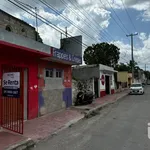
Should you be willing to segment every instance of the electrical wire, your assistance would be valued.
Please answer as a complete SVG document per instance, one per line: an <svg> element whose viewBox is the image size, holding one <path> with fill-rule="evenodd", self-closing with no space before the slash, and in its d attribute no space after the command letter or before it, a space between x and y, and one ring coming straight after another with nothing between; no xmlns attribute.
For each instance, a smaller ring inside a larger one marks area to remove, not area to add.
<svg viewBox="0 0 150 150"><path fill-rule="evenodd" d="M89 20L91 18L93 17L91 15L90 17L90 13L88 19L81 11L77 6L78 5L72 4L74 3L70 0L67 1L71 2L72 5L75 6L76 9L80 11L78 12L80 12ZM127 52L126 50L125 57ZM93 22L95 21L90 20ZM110 37L109 34L108 36ZM122 46L120 46L121 47L122 49ZM60 0L62 1L64 0ZM64 2L63 4L65 4ZM112 40L114 40L113 38ZM86 14L86 11L85 12ZM88 14L88 13L87 12L87 14ZM123 48L123 49L124 49L125 48Z"/></svg>
<svg viewBox="0 0 150 150"><path fill-rule="evenodd" d="M93 24L89 23L91 24L87 23L87 21L79 14L80 13L75 11L70 7L68 7L68 3L66 1L62 0L60 0L65 6L65 7L73 12L74 15L75 13L75 16L80 17L83 21L84 19L84 23L91 29L96 32L101 32L98 30L100 26L96 27L95 24L91 23ZM106 36L108 35L104 35L107 37L100 37L105 41L109 41L108 37ZM82 12L82 14L86 19L86 17ZM77 8L77 10L78 10L78 9ZM88 19L89 21L89 18Z"/></svg>
<svg viewBox="0 0 150 150"><path fill-rule="evenodd" d="M86 31L79 27L71 20L58 12L59 11L52 6L53 5L48 4L43 0L44 1L40 0L39 0L40 2L49 8L57 14L61 16L64 20L70 23L80 31L86 35L88 37L93 40L94 39L96 38L94 37L92 36L86 32ZM98 40L97 42L99 42ZM96 39L96 40L97 40L98 39Z"/></svg>
<svg viewBox="0 0 150 150"><path fill-rule="evenodd" d="M65 35L65 31L64 31L61 29L57 27L49 21L39 15L37 15L37 16L39 20L53 28L59 32ZM10 2L21 9L28 13L34 17L36 17L35 12L30 10L28 11L27 12L28 8L22 5L24 7L22 7L15 3L10 0L7 0ZM84 47L88 48L87 47L89 46L87 45L83 43L82 43ZM78 39L73 39L76 40ZM123 59L125 60L124 57ZM70 34L69 36L71 36ZM80 42L79 40L78 42Z"/></svg>
<svg viewBox="0 0 150 150"><path fill-rule="evenodd" d="M137 30L132 20L130 15L127 10L126 6L123 0L121 0L122 3L128 17L135 31L137 31Z"/></svg>
<svg viewBox="0 0 150 150"><path fill-rule="evenodd" d="M122 27L122 25L121 27L119 23L118 25L117 19L116 21L115 17L112 17L114 16L110 14L110 15L117 25L122 31L126 36L127 33L126 32ZM106 10L107 10L106 6L105 5L102 1L103 0L100 0L101 3Z"/></svg>
<svg viewBox="0 0 150 150"><path fill-rule="evenodd" d="M113 40L112 36L107 32L103 29L105 28L102 28L99 24L96 19L92 19L93 17L91 14L87 13L87 11L83 8L81 8L81 7L76 1L76 0L75 1L76 3L77 4L73 4L75 3L70 0L68 0L71 4L72 5L84 16L85 16L86 19L93 22L94 24L93 25L97 28L101 28L103 33L104 33L104 34L109 40ZM80 6L80 8L84 11L84 13L77 7ZM86 16L87 14L88 16L89 17Z"/></svg>
<svg viewBox="0 0 150 150"><path fill-rule="evenodd" d="M41 21L54 29L59 32L65 35L66 35L65 31L55 25L51 22L42 17L43 16L37 15L37 18ZM36 15L34 11L27 9L29 8L25 6L21 4L20 5L22 6L19 6L19 5L15 3L10 0L8 0L8 1L19 8L23 10L34 17L36 17ZM80 41L74 37L73 37L69 34L68 35L73 38L71 40L75 41L79 44L84 46L86 48L89 46L84 43L82 42L81 44L81 41ZM28 10L30 11L27 11Z"/></svg>

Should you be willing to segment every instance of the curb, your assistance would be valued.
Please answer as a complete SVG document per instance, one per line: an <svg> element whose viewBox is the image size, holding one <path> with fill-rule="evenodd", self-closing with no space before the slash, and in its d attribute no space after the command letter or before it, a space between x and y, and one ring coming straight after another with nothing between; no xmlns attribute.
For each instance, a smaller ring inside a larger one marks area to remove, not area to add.
<svg viewBox="0 0 150 150"><path fill-rule="evenodd" d="M59 135L57 134L64 130L70 127L73 127L71 126L77 123L85 118L83 114L82 116L79 117L70 121L58 129L52 133L47 137L40 139L39 138L36 142L35 140L35 144L36 144L42 141L45 141L57 135Z"/></svg>
<svg viewBox="0 0 150 150"><path fill-rule="evenodd" d="M29 148L34 147L35 143L32 139L29 138L21 142L11 146L8 148L5 149L7 150L28 150Z"/></svg>
<svg viewBox="0 0 150 150"><path fill-rule="evenodd" d="M108 107L110 105L115 103L119 100L120 100L128 95L128 93L126 93L126 94L115 99L116 100L111 102L105 103L94 108L88 111L85 111L84 114L85 118L91 118L89 117L94 116L99 113L99 111L106 107Z"/></svg>
<svg viewBox="0 0 150 150"><path fill-rule="evenodd" d="M98 106L94 108L87 111L84 111L82 116L79 117L70 121L52 133L47 137L40 139L36 140L38 141L33 141L32 139L28 138L28 139L23 141L18 144L16 144L12 146L11 146L5 150L28 150L33 147L35 146L36 148L36 144L49 139L53 137L54 136L55 136L62 131L70 127L73 127L71 126L86 118L89 118L98 114L100 110L102 110L104 108L109 106L110 105L115 103L119 100L127 96L128 94L127 92L126 94L115 99L115 101L109 102Z"/></svg>

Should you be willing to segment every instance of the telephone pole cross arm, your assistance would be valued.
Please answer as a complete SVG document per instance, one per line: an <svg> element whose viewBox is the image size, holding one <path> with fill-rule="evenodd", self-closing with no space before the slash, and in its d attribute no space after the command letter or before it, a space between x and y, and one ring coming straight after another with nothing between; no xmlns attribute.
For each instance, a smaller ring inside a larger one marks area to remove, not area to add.
<svg viewBox="0 0 150 150"><path fill-rule="evenodd" d="M127 37L131 37L131 53L132 67L132 82L134 82L134 62L133 49L133 37L139 34L137 33L133 34L126 35Z"/></svg>

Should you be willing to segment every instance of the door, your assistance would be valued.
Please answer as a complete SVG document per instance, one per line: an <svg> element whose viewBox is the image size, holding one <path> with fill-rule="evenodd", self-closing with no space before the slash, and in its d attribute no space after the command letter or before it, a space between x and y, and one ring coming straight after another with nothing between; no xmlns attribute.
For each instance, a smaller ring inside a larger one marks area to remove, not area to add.
<svg viewBox="0 0 150 150"><path fill-rule="evenodd" d="M98 98L99 97L98 93L99 94L98 81L99 81L96 77L94 80L94 86L95 98Z"/></svg>
<svg viewBox="0 0 150 150"><path fill-rule="evenodd" d="M12 66L4 65L2 67L2 88L0 100L1 120L1 126L6 129L10 130L17 133L23 134L23 130L24 112L24 68Z"/></svg>
<svg viewBox="0 0 150 150"><path fill-rule="evenodd" d="M105 78L105 82L106 84L105 83L106 94L110 94L110 80L109 76L106 75Z"/></svg>

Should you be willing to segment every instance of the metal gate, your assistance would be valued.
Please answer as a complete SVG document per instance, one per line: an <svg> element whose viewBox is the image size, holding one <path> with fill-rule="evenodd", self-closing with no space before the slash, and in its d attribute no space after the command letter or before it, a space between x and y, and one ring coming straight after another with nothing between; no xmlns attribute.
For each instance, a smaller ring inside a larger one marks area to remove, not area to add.
<svg viewBox="0 0 150 150"><path fill-rule="evenodd" d="M1 126L4 128L17 133L22 134L23 134L23 130L24 124L23 125L24 119L24 69L20 67L18 67L5 65L3 66L2 67L2 83L1 87L4 83L3 82L3 77L4 73L7 74L5 73L19 74L19 77L18 77L20 81L19 90L19 96L17 97L4 95L2 91L0 92L2 93L0 99L0 108L1 114L0 112ZM2 88L1 88L2 90L4 89ZM5 92L7 93L6 90ZM10 83L11 85L11 82ZM14 91L13 92L14 94Z"/></svg>

